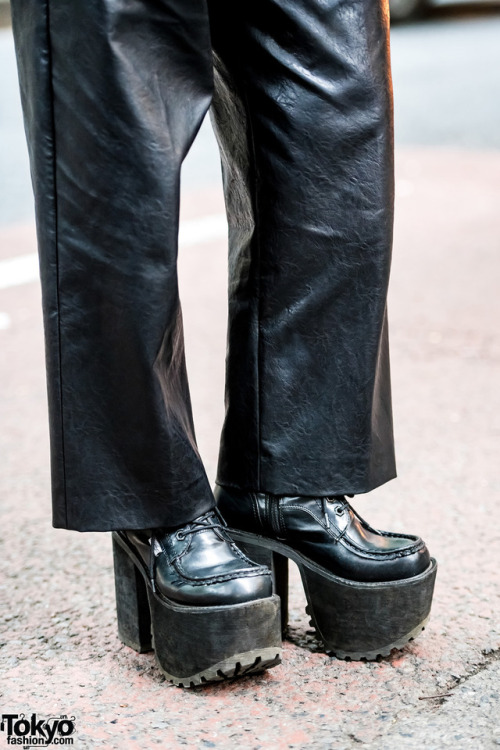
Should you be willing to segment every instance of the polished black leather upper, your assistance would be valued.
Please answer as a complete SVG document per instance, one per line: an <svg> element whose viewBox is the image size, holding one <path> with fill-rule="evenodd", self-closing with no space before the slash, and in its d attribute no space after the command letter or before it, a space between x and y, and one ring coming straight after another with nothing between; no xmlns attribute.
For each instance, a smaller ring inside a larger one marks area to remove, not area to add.
<svg viewBox="0 0 500 750"><path fill-rule="evenodd" d="M148 568L154 587L170 600L183 604L203 606L235 604L268 597L272 595L272 583L269 569L250 561L229 538L215 513L211 512L174 531L148 530L120 532Z"/></svg>
<svg viewBox="0 0 500 750"><path fill-rule="evenodd" d="M280 541L336 575L355 581L388 581L412 577L424 571L430 563L430 555L423 541L415 536L375 530L358 515L344 497L276 497L261 493L239 493L228 488L217 487L215 491L218 508L230 528L240 530Z"/></svg>

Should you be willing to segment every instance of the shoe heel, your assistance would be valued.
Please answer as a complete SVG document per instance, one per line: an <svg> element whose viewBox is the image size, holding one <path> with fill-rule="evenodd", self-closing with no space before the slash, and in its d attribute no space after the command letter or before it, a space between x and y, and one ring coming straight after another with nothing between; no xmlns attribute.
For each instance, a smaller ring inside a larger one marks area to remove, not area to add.
<svg viewBox="0 0 500 750"><path fill-rule="evenodd" d="M378 583L365 583L348 581L332 575L321 569L299 565L301 575L308 603L307 612L312 617L311 624L315 628L327 651L342 659L371 660L389 655L393 649L401 648L416 637L424 628L429 618L437 567L435 560L431 560L429 568L421 574L410 579Z"/></svg>
<svg viewBox="0 0 500 750"><path fill-rule="evenodd" d="M126 645L141 653L152 650L151 627L151 619L146 584L142 575L131 558L118 542L112 535L115 582L116 607L119 639Z"/></svg>
<svg viewBox="0 0 500 750"><path fill-rule="evenodd" d="M281 624L282 634L285 634L288 624L288 595L289 577L288 558L267 548L253 544L249 542L235 541L237 545L249 559L261 565L268 566L272 573L273 583L273 591L280 597L281 603Z"/></svg>

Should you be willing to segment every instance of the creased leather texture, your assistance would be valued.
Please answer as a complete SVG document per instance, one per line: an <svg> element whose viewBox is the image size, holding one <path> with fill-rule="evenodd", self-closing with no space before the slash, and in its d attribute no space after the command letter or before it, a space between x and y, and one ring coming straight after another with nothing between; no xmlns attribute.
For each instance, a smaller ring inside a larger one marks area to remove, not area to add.
<svg viewBox="0 0 500 750"><path fill-rule="evenodd" d="M229 315L225 421L218 473L220 483L277 494L324 495L365 492L395 476L387 341L386 298L392 239L392 112L386 8L371 0L161 0L12 0L13 22L36 205L46 340L52 463L54 526L83 530L131 529L181 525L213 507L213 498L196 445L186 373L176 266L180 169L184 158L211 103L222 158L229 227Z"/></svg>
<svg viewBox="0 0 500 750"><path fill-rule="evenodd" d="M201 606L232 605L272 596L272 581L269 569L250 561L229 538L216 514L208 512L192 523L174 531L149 530L121 532L122 536L140 557L146 567L150 568L156 588L170 600L184 605ZM151 563L151 544L155 550L153 567Z"/></svg>
<svg viewBox="0 0 500 750"><path fill-rule="evenodd" d="M380 531L373 528L357 514L344 497L276 497L261 493L243 493L217 486L215 493L218 509L230 529L243 531L282 542L332 573L348 580L368 582L392 581L414 577L427 569L430 563L430 556L427 548L421 538L411 535Z"/></svg>

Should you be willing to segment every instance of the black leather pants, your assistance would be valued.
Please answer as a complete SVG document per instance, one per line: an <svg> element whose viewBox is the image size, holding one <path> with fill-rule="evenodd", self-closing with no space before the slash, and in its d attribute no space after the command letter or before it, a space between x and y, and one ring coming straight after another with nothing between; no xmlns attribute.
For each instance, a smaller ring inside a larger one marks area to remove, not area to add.
<svg viewBox="0 0 500 750"><path fill-rule="evenodd" d="M386 300L392 237L393 172L392 113L386 8L369 0L12 0L14 30L36 201L46 340L52 461L54 526L84 531L181 525L213 506L213 498L196 445L186 374L176 268L180 166L210 105L221 150L230 234L229 324L227 370L227 414L222 436L218 480L221 484L276 494L325 495L365 492L395 476L386 318Z"/></svg>

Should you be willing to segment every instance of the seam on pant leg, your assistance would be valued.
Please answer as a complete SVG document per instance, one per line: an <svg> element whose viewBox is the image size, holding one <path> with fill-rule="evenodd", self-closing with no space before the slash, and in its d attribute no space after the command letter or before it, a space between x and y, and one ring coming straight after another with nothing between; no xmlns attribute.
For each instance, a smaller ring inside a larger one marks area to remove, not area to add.
<svg viewBox="0 0 500 750"><path fill-rule="evenodd" d="M256 279L255 283L257 298L257 414L258 427L257 432L257 491L261 491L261 473L262 413L261 384L262 383L261 368L262 357L261 352L261 295L260 291L261 281L261 250L260 227L258 219L257 182L257 167L255 141L252 113L248 100L248 96L245 87L242 87L247 117L250 146L253 161L252 166L252 177L254 185L254 194L252 202L254 210L255 232L257 253L256 264Z"/></svg>
<svg viewBox="0 0 500 750"><path fill-rule="evenodd" d="M51 131L51 153L54 202L54 241L56 276L56 294L57 316L58 348L59 394L62 472L63 488L65 508L65 522L68 527L68 509L66 485L66 468L64 440L63 395L62 360L61 327L61 313L59 283L59 246L58 223L58 201L56 155L55 98L53 76L52 34L50 14L50 0L45 0L45 13L47 48L48 76L47 87L50 95Z"/></svg>

